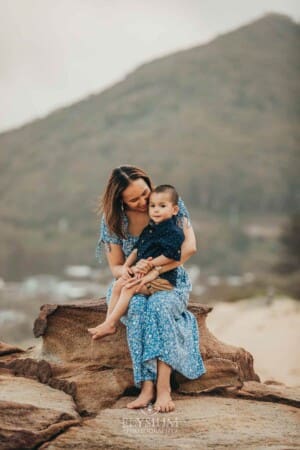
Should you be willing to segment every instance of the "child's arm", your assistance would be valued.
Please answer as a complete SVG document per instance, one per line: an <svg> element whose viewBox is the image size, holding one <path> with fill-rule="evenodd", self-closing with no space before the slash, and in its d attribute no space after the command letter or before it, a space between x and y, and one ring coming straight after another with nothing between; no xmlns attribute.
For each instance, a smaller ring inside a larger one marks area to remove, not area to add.
<svg viewBox="0 0 300 450"><path fill-rule="evenodd" d="M172 263L176 260L169 258L165 257L164 255L160 255L159 257L153 258L147 260L149 267L147 271L144 267L140 268L137 263L137 265L131 268L132 272L140 278L144 276L149 272L155 268L160 269L165 265L168 264Z"/></svg>
<svg viewBox="0 0 300 450"><path fill-rule="evenodd" d="M167 257L162 254L163 255L157 256L159 257L153 258L150 262L151 266L151 270L152 269L158 266L163 266L170 263L172 263L176 260Z"/></svg>

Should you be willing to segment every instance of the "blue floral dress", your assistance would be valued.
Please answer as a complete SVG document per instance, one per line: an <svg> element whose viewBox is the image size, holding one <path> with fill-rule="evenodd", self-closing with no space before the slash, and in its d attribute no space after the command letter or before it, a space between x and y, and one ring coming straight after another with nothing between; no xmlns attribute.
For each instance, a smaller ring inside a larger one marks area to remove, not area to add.
<svg viewBox="0 0 300 450"><path fill-rule="evenodd" d="M161 360L189 379L196 379L206 372L199 349L199 338L197 322L193 314L187 308L190 292L192 287L187 273L184 268L179 266L177 276L176 287L170 291L159 291L150 296L137 294L132 297L127 313L121 320L127 327L127 339L133 366L134 381L136 386L140 387L142 380L157 380L157 359ZM101 244L107 245L111 243L120 245L126 258L130 254L139 237L131 235L128 231L128 220L125 213L122 218L123 228L126 238L122 239L110 233L103 217L101 221L100 236L96 250L96 256L101 262ZM177 216L177 224L182 226L184 217L189 220L189 214L184 205L183 201L179 199L179 212ZM106 300L109 304L113 282L107 292Z"/></svg>

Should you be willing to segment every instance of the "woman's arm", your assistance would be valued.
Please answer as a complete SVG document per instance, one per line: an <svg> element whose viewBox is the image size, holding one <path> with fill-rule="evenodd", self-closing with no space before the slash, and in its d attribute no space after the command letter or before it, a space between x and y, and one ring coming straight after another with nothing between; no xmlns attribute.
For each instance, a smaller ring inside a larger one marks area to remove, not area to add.
<svg viewBox="0 0 300 450"><path fill-rule="evenodd" d="M120 278L124 273L124 269L125 257L122 249L120 245L111 243L109 243L106 247L106 255L109 266L112 273L115 278Z"/></svg>
<svg viewBox="0 0 300 450"><path fill-rule="evenodd" d="M194 231L192 226L188 222L187 218L184 218L183 226L183 230L185 238L181 247L181 257L180 261L174 261L164 265L160 268L159 272L162 273L167 272L181 265L187 261L192 255L196 253L197 249L196 244L196 239Z"/></svg>
<svg viewBox="0 0 300 450"><path fill-rule="evenodd" d="M126 259L124 264L129 267L130 267L136 262L137 256L137 249L134 249Z"/></svg>

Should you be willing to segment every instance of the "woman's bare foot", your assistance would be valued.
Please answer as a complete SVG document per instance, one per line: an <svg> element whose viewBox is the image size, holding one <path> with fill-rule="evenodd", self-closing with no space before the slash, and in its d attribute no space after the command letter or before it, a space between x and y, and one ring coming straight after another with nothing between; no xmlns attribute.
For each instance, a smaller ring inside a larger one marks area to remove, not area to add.
<svg viewBox="0 0 300 450"><path fill-rule="evenodd" d="M89 328L88 331L92 336L93 341L94 340L99 339L105 336L116 333L117 329L116 325L113 324L107 321L106 321L94 328Z"/></svg>
<svg viewBox="0 0 300 450"><path fill-rule="evenodd" d="M142 389L138 397L133 401L127 404L127 408L132 409L142 408L147 406L150 402L154 400L155 394L155 389L154 384L153 382L149 380L150 381L144 381L143 384Z"/></svg>
<svg viewBox="0 0 300 450"><path fill-rule="evenodd" d="M161 389L161 390L158 388L157 396L156 401L154 405L154 409L160 412L170 412L175 410L175 405L171 397L171 394L169 389Z"/></svg>

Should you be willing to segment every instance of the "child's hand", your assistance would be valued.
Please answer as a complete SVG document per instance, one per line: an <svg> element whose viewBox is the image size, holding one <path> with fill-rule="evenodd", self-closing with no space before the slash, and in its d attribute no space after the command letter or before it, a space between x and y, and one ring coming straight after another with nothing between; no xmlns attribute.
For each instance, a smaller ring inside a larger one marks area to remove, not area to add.
<svg viewBox="0 0 300 450"><path fill-rule="evenodd" d="M130 288L136 285L137 285L136 292L139 292L143 286L152 281L156 279L159 275L158 271L154 269L153 269L146 275L139 279L135 278L129 281L126 285L126 287Z"/></svg>
<svg viewBox="0 0 300 450"><path fill-rule="evenodd" d="M151 263L152 257L148 257L147 259L142 259L137 262L135 267L139 270L139 272L144 274L145 275L153 268L153 264Z"/></svg>
<svg viewBox="0 0 300 450"><path fill-rule="evenodd" d="M136 266L132 266L131 268L132 272L137 280L138 279L139 279L143 277L144 275L144 273L140 271L140 269Z"/></svg>

